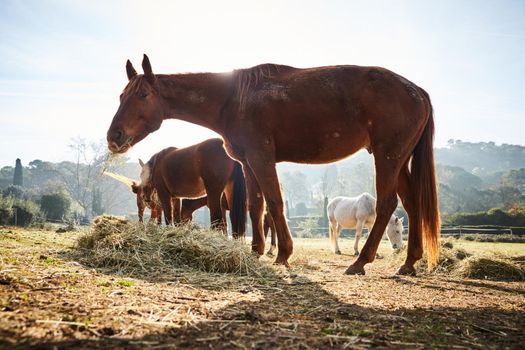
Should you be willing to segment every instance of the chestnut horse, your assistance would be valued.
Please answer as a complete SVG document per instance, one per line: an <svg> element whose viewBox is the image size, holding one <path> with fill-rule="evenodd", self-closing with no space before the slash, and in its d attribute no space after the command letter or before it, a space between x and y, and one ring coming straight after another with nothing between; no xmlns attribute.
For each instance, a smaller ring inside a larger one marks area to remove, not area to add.
<svg viewBox="0 0 525 350"><path fill-rule="evenodd" d="M230 209L230 216L234 238L244 237L246 222L246 192L244 175L240 164L229 157L226 153L221 139L216 138L207 140L195 145L180 149L169 147L157 153L145 164L141 162L141 187L147 187L154 188L157 192L165 214L165 220L167 224L181 222L181 207L180 198L198 198L206 195L206 203L210 210L210 220L212 227L225 230L226 222L221 206L221 197L224 192ZM203 203L195 201L196 205ZM173 213L167 216L166 213Z"/></svg>
<svg viewBox="0 0 525 350"><path fill-rule="evenodd" d="M288 265L288 260L293 250L293 243L283 212L283 203L275 164L284 161L319 164L338 161L364 148L374 155L377 199L376 211L377 218L359 257L346 269L346 274L365 274L364 265L373 261L384 231L400 197L409 217L409 235L406 261L398 270L398 274L415 274L414 263L421 258L425 247L428 256L429 268L437 263L440 220L439 214L433 150L434 121L432 107L429 96L423 89L399 75L381 67L334 66L300 69L284 65L266 64L227 73L189 73L169 75L154 75L148 56L144 55L142 65L144 74L139 76L128 59L126 67L129 82L120 96L120 105L107 132L108 149L114 153L122 153L160 127L164 119L174 118L197 124L215 131L223 137L228 155L242 163L247 182L250 213L254 226L252 248L260 254L264 254L264 240L262 220L263 195L275 224L278 240L276 263Z"/></svg>

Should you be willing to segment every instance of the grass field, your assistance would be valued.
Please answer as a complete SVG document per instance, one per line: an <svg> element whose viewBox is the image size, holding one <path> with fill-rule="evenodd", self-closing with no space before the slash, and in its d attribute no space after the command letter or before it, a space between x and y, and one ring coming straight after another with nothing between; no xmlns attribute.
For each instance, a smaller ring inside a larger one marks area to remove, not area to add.
<svg viewBox="0 0 525 350"><path fill-rule="evenodd" d="M328 239L296 239L291 270L272 266L270 257L262 257L260 261L271 266L272 274L264 277L206 273L183 268L169 275L151 278L131 273L124 275L102 269L87 268L77 261L73 246L78 233L0 228L0 348L101 348L164 349L168 348L269 349L385 348L414 349L427 348L486 349L523 348L525 341L525 282L501 282L460 278L442 274L427 274L414 277L394 276L395 269L387 243L383 241L379 252L382 258L367 266L367 276L346 276L342 273L352 261L353 240L343 239L339 244L344 255L336 256L329 251ZM468 242L458 241L454 244L470 252L491 250L512 255L525 255L525 244Z"/></svg>

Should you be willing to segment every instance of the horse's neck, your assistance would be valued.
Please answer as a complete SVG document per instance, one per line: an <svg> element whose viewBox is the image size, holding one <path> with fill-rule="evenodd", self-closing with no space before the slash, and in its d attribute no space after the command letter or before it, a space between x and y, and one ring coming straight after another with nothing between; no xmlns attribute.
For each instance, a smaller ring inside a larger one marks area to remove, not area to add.
<svg viewBox="0 0 525 350"><path fill-rule="evenodd" d="M230 73L192 73L190 74L162 75L157 75L160 92L167 104L168 110L164 119L174 118L200 125L213 130L221 134L224 130L220 118L222 109L232 92L232 79Z"/></svg>

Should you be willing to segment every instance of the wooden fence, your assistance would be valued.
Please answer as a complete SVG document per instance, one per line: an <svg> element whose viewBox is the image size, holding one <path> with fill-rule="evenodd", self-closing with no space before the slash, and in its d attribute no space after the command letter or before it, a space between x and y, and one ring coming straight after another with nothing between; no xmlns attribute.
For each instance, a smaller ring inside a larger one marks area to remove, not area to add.
<svg viewBox="0 0 525 350"><path fill-rule="evenodd" d="M492 235L510 235L525 236L525 227L490 226L441 226L441 236L445 237L450 236L461 236L477 234ZM308 228L315 236L324 236L328 237L329 233L329 227ZM355 235L355 229L346 229L342 231L341 236L354 237ZM290 229L293 234L300 235L303 228L296 225L290 225ZM404 230L405 236L408 232L408 227L405 225ZM363 230L363 235L366 236L368 232L365 227Z"/></svg>

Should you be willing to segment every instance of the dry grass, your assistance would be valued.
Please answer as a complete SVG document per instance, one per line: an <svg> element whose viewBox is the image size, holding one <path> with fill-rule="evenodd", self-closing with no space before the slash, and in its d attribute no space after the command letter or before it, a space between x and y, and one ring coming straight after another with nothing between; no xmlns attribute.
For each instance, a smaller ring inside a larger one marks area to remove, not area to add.
<svg viewBox="0 0 525 350"><path fill-rule="evenodd" d="M507 254L490 252L476 253L471 253L461 248L455 247L455 239L449 238L441 240L440 251L440 257L437 266L430 272L434 274L447 274L459 277L479 279L487 279L497 281L525 281L525 257L508 256ZM406 255L406 248L392 255L390 262L392 266L402 264ZM428 273L426 269L427 264L426 259L426 255L416 264L416 269L419 274L423 274Z"/></svg>
<svg viewBox="0 0 525 350"><path fill-rule="evenodd" d="M139 278L146 276L152 277L185 267L213 273L231 273L241 275L264 275L268 270L267 266L261 263L250 251L248 246L241 241L231 240L219 232L202 228L189 224L170 228L132 223L123 218L111 216L102 216L95 219L92 230L79 238L77 246L80 256L79 260L83 263L90 266L107 268L122 274L129 274Z"/></svg>
<svg viewBox="0 0 525 350"><path fill-rule="evenodd" d="M499 256L493 254L488 256L478 255L470 257L464 260L455 268L459 276L468 278L485 279L501 281L525 281L525 265L514 258L510 258L503 255Z"/></svg>
<svg viewBox="0 0 525 350"><path fill-rule="evenodd" d="M291 270L270 266L271 276L243 275L232 273L211 273L188 267L177 268L169 260L156 265L151 278L148 273L155 263L142 256L140 261L147 264L145 271L137 262L122 265L107 263L107 267L80 264L78 258L89 260L86 254L94 252L101 241L122 242L108 239L115 234L117 223L93 240L93 230L80 241L92 248L78 249L79 232L58 233L50 231L0 228L0 348L27 349L180 349L344 349L406 349L440 348L455 349L521 349L525 341L525 283L467 279L446 273L422 274L416 277L392 275L398 267L388 268L391 251L386 243L379 248L385 258L368 265L366 276L349 276L342 274L355 257L331 253L327 239L296 239ZM485 251L496 247L503 253L507 246L482 243L464 242L465 251ZM341 239L342 252L352 252L353 240ZM524 246L516 245L517 257L512 261L524 263ZM122 220L120 229L127 232L128 223ZM107 247L107 252L123 253L117 249ZM274 259L261 256L262 264Z"/></svg>

